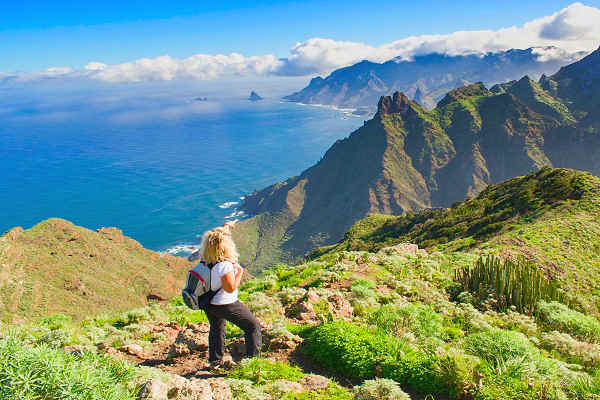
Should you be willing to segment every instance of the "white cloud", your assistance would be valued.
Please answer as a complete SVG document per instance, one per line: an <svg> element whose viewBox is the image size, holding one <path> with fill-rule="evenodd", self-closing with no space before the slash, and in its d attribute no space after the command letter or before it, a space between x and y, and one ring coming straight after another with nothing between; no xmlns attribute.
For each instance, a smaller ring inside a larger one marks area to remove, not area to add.
<svg viewBox="0 0 600 400"><path fill-rule="evenodd" d="M415 56L436 52L451 55L487 53L517 48L541 47L535 51L541 61L556 59L573 61L575 52L594 50L600 43L600 9L574 3L568 7L551 15L533 20L519 27L514 26L497 30L461 31L443 35L430 35L412 36L379 46L372 46L362 43L313 38L293 46L287 59L279 59L270 54L248 57L234 53L227 55L215 55L197 54L184 59L177 59L166 55L154 58L145 58L120 64L109 65L99 62L91 62L81 71L74 71L67 67L53 68L40 73L15 75L13 79L27 80L63 76L82 76L111 83L132 82L165 81L180 79L212 80L220 78L268 76L272 75L297 76L323 73L364 60L381 62L394 58L409 60ZM559 49L543 48L556 45Z"/></svg>

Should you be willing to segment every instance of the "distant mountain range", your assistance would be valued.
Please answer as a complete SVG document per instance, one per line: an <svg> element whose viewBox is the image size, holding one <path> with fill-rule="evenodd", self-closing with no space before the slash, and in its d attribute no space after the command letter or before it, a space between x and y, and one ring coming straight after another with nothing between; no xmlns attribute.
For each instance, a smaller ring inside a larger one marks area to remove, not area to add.
<svg viewBox="0 0 600 400"><path fill-rule="evenodd" d="M477 82L482 82L487 85L517 79L524 75L537 79L543 74L553 73L561 67L585 56L585 53L569 54L557 48L547 47L522 50L515 49L482 55L466 55L450 56L436 53L414 57L411 61L395 59L382 63L363 61L348 67L337 69L324 79L320 77L313 78L306 88L283 98L289 101L310 104L319 104L350 108L366 108L374 109L379 97L401 91L409 98L430 109L449 91L461 86ZM540 54L551 52L562 55L558 58L546 60Z"/></svg>
<svg viewBox="0 0 600 400"><path fill-rule="evenodd" d="M600 48L580 61L562 68L550 77L543 75L537 83L528 77L486 88L483 82L461 87L446 94L434 110L429 111L402 93L381 97L375 116L347 138L336 142L318 163L297 176L246 196L241 209L254 217L238 223L235 234L245 262L257 269L281 260L292 261L317 247L337 242L355 221L371 213L380 213L397 215L430 207L447 207L465 198L474 196L490 184L531 172L545 166L564 167L586 170L600 176Z"/></svg>

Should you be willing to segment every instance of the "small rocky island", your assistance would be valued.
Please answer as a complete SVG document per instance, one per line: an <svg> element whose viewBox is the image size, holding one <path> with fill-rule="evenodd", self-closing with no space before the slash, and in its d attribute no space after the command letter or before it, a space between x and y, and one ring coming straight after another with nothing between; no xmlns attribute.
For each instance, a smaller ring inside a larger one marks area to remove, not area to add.
<svg viewBox="0 0 600 400"><path fill-rule="evenodd" d="M255 92L256 91L251 91L250 95L248 99L248 100L253 101L258 101L263 100L263 97L262 97Z"/></svg>

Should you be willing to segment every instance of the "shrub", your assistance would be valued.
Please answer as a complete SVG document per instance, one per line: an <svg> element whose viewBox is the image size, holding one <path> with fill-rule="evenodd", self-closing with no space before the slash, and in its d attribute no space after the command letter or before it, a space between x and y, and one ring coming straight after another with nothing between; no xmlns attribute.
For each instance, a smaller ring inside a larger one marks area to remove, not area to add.
<svg viewBox="0 0 600 400"><path fill-rule="evenodd" d="M244 379L229 378L226 380L229 385L233 395L233 398L240 400L265 400L270 397L259 387L253 387L253 382L249 380Z"/></svg>
<svg viewBox="0 0 600 400"><path fill-rule="evenodd" d="M232 378L248 380L258 384L279 379L283 379L291 381L298 381L305 375L300 368L281 362L276 362L260 358L252 358L250 359L244 359L237 368L230 372L229 377Z"/></svg>
<svg viewBox="0 0 600 400"><path fill-rule="evenodd" d="M541 337L541 346L546 349L557 353L563 357L566 361L581 364L587 367L594 367L600 365L600 345L583 342L577 340L568 334L555 331L548 333L543 333Z"/></svg>
<svg viewBox="0 0 600 400"><path fill-rule="evenodd" d="M268 317L272 318L277 315L281 314L281 305L279 301L275 298L267 296L265 293L260 292L256 292L251 294L247 302L249 309L258 316L262 318L266 318Z"/></svg>
<svg viewBox="0 0 600 400"><path fill-rule="evenodd" d="M285 288L278 292L277 295L282 303L284 305L288 305L294 303L302 298L306 295L306 289L298 287L292 287L288 288Z"/></svg>
<svg viewBox="0 0 600 400"><path fill-rule="evenodd" d="M377 376L392 379L400 383L405 383L421 391L431 393L439 393L447 390L439 379L436 363L437 359L435 355L416 351L411 348L405 343L399 341L382 330L353 324L343 321L325 323L306 332L305 351L324 366L351 378L362 379L372 379Z"/></svg>
<svg viewBox="0 0 600 400"><path fill-rule="evenodd" d="M376 294L374 290L375 284L372 280L366 279L358 279L353 282L352 283L350 288L352 293L353 297L362 299L366 298L375 297Z"/></svg>
<svg viewBox="0 0 600 400"><path fill-rule="evenodd" d="M463 289L475 295L479 301L485 300L489 293L495 293L496 307L504 312L512 305L521 313L533 314L539 300L565 300L564 292L560 290L555 282L550 282L544 275L542 270L534 263L523 259L516 262L509 260L501 260L493 256L485 258L481 257L473 268L465 267L455 270L455 280L463 285Z"/></svg>
<svg viewBox="0 0 600 400"><path fill-rule="evenodd" d="M36 346L23 345L18 339L10 335L0 339L0 398L26 400L55 399L123 400L132 398L134 394L127 390L127 382L133 379L134 375L133 368L122 362L117 361L110 357L86 352L81 356L75 356L50 347L44 344Z"/></svg>
<svg viewBox="0 0 600 400"><path fill-rule="evenodd" d="M594 318L573 310L569 308L565 305L557 302L548 302L540 301L537 310L539 320L550 329L565 332L580 339L596 343L600 343L600 322Z"/></svg>
<svg viewBox="0 0 600 400"><path fill-rule="evenodd" d="M465 338L465 348L468 353L475 355L498 367L507 362L514 359L530 358L539 356L539 351L521 332L508 331L496 328L493 328L488 330L472 334Z"/></svg>
<svg viewBox="0 0 600 400"><path fill-rule="evenodd" d="M370 315L369 322L378 326L391 334L397 333L401 330L408 329L412 331L416 337L423 339L432 337L443 338L448 337L445 333L446 329L443 324L443 320L441 316L433 310L432 306L416 303L409 303L400 307L386 305Z"/></svg>
<svg viewBox="0 0 600 400"><path fill-rule="evenodd" d="M60 313L56 313L42 319L42 326L44 326L51 330L64 329L68 327L72 322L72 317Z"/></svg>
<svg viewBox="0 0 600 400"><path fill-rule="evenodd" d="M37 342L40 344L46 344L51 347L56 348L61 348L70 343L71 337L69 332L61 329L57 329L51 331L40 338Z"/></svg>
<svg viewBox="0 0 600 400"><path fill-rule="evenodd" d="M507 313L501 313L493 311L486 311L485 316L486 320L498 327L505 329L518 331L530 336L534 336L538 333L538 328L533 317L509 310Z"/></svg>
<svg viewBox="0 0 600 400"><path fill-rule="evenodd" d="M354 387L353 392L356 400L410 400L410 396L403 391L398 383L392 380L383 378L383 379L368 380L359 386Z"/></svg>

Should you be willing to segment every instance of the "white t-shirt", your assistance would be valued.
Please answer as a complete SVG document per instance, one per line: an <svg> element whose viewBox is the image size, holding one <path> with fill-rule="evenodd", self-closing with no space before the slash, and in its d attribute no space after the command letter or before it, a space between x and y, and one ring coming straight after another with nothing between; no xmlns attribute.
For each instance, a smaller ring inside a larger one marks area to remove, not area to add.
<svg viewBox="0 0 600 400"><path fill-rule="evenodd" d="M233 264L228 261L223 261L218 263L212 268L211 275L211 289L216 290L220 289L215 296L211 299L211 304L216 305L224 305L233 303L238 300L238 289L231 293L226 292L222 287L222 283L221 278L226 274L230 272L235 270Z"/></svg>

